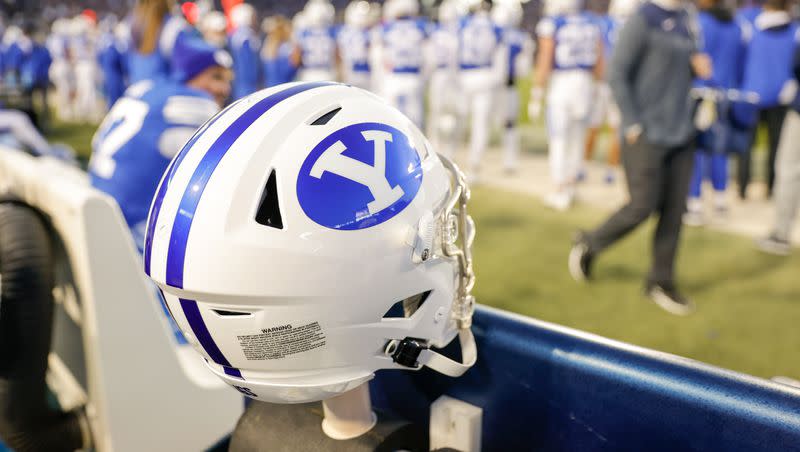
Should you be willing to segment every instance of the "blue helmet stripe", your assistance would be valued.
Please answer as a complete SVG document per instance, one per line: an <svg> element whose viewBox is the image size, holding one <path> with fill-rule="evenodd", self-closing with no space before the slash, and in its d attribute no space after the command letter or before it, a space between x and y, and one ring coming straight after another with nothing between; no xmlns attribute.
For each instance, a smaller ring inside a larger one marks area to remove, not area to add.
<svg viewBox="0 0 800 452"><path fill-rule="evenodd" d="M212 360L218 364L229 367L231 366L229 362L224 356L213 339L203 320L196 301L185 299L179 299L181 307L194 334L200 344Z"/></svg>
<svg viewBox="0 0 800 452"><path fill-rule="evenodd" d="M179 206L171 233L167 255L166 284L179 288L183 288L186 247L194 216L200 200L211 176L229 149L244 131L269 110L281 102L295 95L315 88L336 85L332 82L317 82L296 85L262 99L235 120L217 139L202 158L191 178Z"/></svg>
<svg viewBox="0 0 800 452"><path fill-rule="evenodd" d="M236 368L225 366L223 366L224 373L227 375L235 377L244 380L240 370Z"/></svg>
<svg viewBox="0 0 800 452"><path fill-rule="evenodd" d="M181 163L192 147L207 130L221 117L240 101L237 101L227 107L222 111L210 119L196 131L171 162L167 169L154 199L148 221L145 240L144 253L144 266L145 272L149 277L151 273L151 257L152 243L155 226L159 215L168 186L175 174Z"/></svg>

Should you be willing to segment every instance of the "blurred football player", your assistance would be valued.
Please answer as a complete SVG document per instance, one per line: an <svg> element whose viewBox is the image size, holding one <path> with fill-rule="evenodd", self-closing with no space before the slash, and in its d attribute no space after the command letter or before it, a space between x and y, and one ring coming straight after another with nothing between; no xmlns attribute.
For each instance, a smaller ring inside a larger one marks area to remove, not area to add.
<svg viewBox="0 0 800 452"><path fill-rule="evenodd" d="M370 53L370 28L373 24L372 6L365 0L354 0L345 8L345 24L339 31L337 35L338 50L341 60L343 82L351 85L370 90L372 79L369 57Z"/></svg>
<svg viewBox="0 0 800 452"><path fill-rule="evenodd" d="M8 27L3 35L2 43L5 50L3 53L3 83L7 86L14 88L18 88L20 71L23 63L32 50L32 41L19 26L13 25Z"/></svg>
<svg viewBox="0 0 800 452"><path fill-rule="evenodd" d="M418 127L422 127L424 119L424 107L423 103L425 72L425 49L430 32L430 27L427 21L419 16L419 7L418 0L388 0L384 6L384 24L378 29L374 38L383 71L382 81L380 91L388 101L413 121Z"/></svg>
<svg viewBox="0 0 800 452"><path fill-rule="evenodd" d="M176 42L189 36L191 32L189 26L181 14L171 14L172 0L138 0L133 12L131 24L131 43L128 55L129 82L132 84L142 80L168 76L170 64Z"/></svg>
<svg viewBox="0 0 800 452"><path fill-rule="evenodd" d="M549 81L547 101L547 118L550 170L554 191L545 198L545 203L556 210L566 210L572 205L575 195L575 184L583 159L587 132L594 95L594 83L603 75L603 49L601 30L596 21L581 11L579 0L547 0L545 4L545 16L536 27L539 40L539 48L529 109L530 116L535 118L541 115L545 87Z"/></svg>
<svg viewBox="0 0 800 452"><path fill-rule="evenodd" d="M99 64L102 75L102 90L108 109L123 95L126 86L125 79L126 75L124 65L124 47L118 41L115 33L115 29L119 24L116 23L116 18L110 17L101 21L100 26L100 32L97 44L97 60Z"/></svg>
<svg viewBox="0 0 800 452"><path fill-rule="evenodd" d="M292 41L291 23L284 16L275 16L263 20L262 29L266 36L266 41L262 49L261 56L264 69L264 88L290 82L295 79L300 62L300 50Z"/></svg>
<svg viewBox="0 0 800 452"><path fill-rule="evenodd" d="M793 93L797 91L797 82L792 76L792 66L800 38L797 24L788 13L789 0L766 0L762 12L755 18L752 35L748 48L741 89L746 92L758 93L758 118L765 123L768 137L767 182L767 197L771 196L775 177L775 163L781 129L787 110L787 105L793 98ZM747 152L741 156L739 176L739 194L742 199L746 198L750 177L750 166L751 154ZM750 118L753 126L757 117L753 114ZM733 108L744 108L740 104Z"/></svg>
<svg viewBox="0 0 800 452"><path fill-rule="evenodd" d="M496 3L492 10L492 16L496 24L502 27L503 33L503 44L507 47L508 61L507 70L504 76L503 85L500 90L501 108L505 109L503 142L504 154L503 166L506 172L512 173L517 170L520 139L518 131L518 120L520 111L518 81L522 78L528 76L532 65L533 43L529 34L520 28L523 15L523 10L518 0L508 0Z"/></svg>
<svg viewBox="0 0 800 452"><path fill-rule="evenodd" d="M90 18L83 14L74 17L71 22L72 33L70 43L70 51L74 60L76 83L74 106L76 119L87 122L94 122L101 119L103 111L100 107L100 101L98 85L101 76L97 63L95 47L96 46L95 25Z"/></svg>
<svg viewBox="0 0 800 452"><path fill-rule="evenodd" d="M604 78L596 83L596 96L586 143L585 160L590 161L593 156L600 128L604 125L608 126L608 137L609 143L607 155L607 162L608 166L605 177L605 183L612 184L616 179L616 173L620 157L620 145L618 131L621 121L620 113L611 93L607 80ZM609 14L597 16L602 29L604 46L604 58L606 62L610 60L618 32L626 20L641 5L641 0L612 0L609 7ZM579 179L585 178L585 172L582 168Z"/></svg>
<svg viewBox="0 0 800 452"><path fill-rule="evenodd" d="M47 39L46 44L53 60L49 72L49 76L55 88L55 102L56 112L60 119L65 120L70 120L73 116L73 112L71 99L74 91L75 77L74 70L71 64L69 52L68 40L69 30L69 21L65 18L59 18L54 21L51 27L51 32Z"/></svg>
<svg viewBox="0 0 800 452"><path fill-rule="evenodd" d="M726 93L730 90L738 88L741 81L747 43L751 32L749 25L739 23L734 19L733 12L726 7L724 0L702 0L697 4L700 8L698 19L705 51L711 58L714 70L711 79L697 81L698 86L710 89L716 93ZM729 100L722 94L709 105L716 111L716 120L699 135L693 175L691 180L688 203L688 211L683 220L690 225L700 225L704 223L703 207L701 192L703 180L709 176L714 192L714 208L717 214L724 214L727 210L728 153L730 152L730 138L732 130Z"/></svg>
<svg viewBox="0 0 800 452"><path fill-rule="evenodd" d="M310 0L304 8L299 25L295 30L295 37L301 53L301 64L298 74L298 78L303 81L336 80L336 62L337 54L335 32L333 25L335 10L332 4L327 0Z"/></svg>
<svg viewBox="0 0 800 452"><path fill-rule="evenodd" d="M229 38L229 47L233 61L233 71L235 75L232 90L232 99L238 99L261 89L260 80L261 64L259 56L261 45L258 37L253 28L255 23L255 10L250 4L240 3L231 9L230 16L233 29Z"/></svg>
<svg viewBox="0 0 800 452"><path fill-rule="evenodd" d="M458 0L446 0L438 7L438 22L430 37L430 49L432 54L433 66L428 87L429 119L427 123L427 135L437 152L446 156L453 157L456 138L459 128L459 115L460 101L458 91L458 38L459 16Z"/></svg>
<svg viewBox="0 0 800 452"><path fill-rule="evenodd" d="M145 80L132 85L112 108L100 126L92 141L93 151L89 166L92 185L112 196L118 203L138 247L142 248L148 210L160 179L172 159L201 125L218 111L230 94L231 70L231 58L229 54L197 38L179 40L176 46L170 77Z"/></svg>
<svg viewBox="0 0 800 452"><path fill-rule="evenodd" d="M466 107L470 117L470 137L468 178L473 182L477 182L481 158L488 144L491 122L491 110L494 94L500 88L507 70L508 58L507 49L503 44L502 30L492 20L486 2L478 0L470 2L468 15L460 21L459 32L459 74L460 86L467 102Z"/></svg>

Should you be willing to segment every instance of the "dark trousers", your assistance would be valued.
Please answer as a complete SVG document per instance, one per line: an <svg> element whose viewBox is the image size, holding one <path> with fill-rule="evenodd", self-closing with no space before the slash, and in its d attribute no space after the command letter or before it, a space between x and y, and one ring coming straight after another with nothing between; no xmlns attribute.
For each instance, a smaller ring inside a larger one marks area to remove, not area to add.
<svg viewBox="0 0 800 452"><path fill-rule="evenodd" d="M674 148L667 148L650 144L642 137L634 145L622 144L622 161L626 176L630 200L597 229L587 235L590 252L597 254L628 234L655 213L660 216L653 240L653 266L647 281L659 284L673 284L673 270L687 197L694 159L693 143Z"/></svg>
<svg viewBox="0 0 800 452"><path fill-rule="evenodd" d="M775 163L780 137L781 131L787 112L787 107L783 106L777 106L761 110L760 115L760 120L764 122L767 129L768 146L767 173L767 195L771 197L773 191L775 178ZM752 146L755 144L756 126L753 132L753 137L752 144L748 150L739 156L738 173L739 196L744 200L746 196L746 191L751 179Z"/></svg>

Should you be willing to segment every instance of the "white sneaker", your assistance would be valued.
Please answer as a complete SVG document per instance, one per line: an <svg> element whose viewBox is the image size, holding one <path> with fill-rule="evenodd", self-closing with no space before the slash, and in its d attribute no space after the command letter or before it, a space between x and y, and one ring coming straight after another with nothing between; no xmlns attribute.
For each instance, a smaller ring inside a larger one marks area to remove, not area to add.
<svg viewBox="0 0 800 452"><path fill-rule="evenodd" d="M699 227L705 225L705 220L703 212L703 207L702 200L697 198L689 198L687 202L687 211L682 218L685 225L695 227Z"/></svg>
<svg viewBox="0 0 800 452"><path fill-rule="evenodd" d="M548 207L561 212L568 210L571 206L572 202L572 197L569 193L565 192L554 192L547 195L544 199L544 204Z"/></svg>

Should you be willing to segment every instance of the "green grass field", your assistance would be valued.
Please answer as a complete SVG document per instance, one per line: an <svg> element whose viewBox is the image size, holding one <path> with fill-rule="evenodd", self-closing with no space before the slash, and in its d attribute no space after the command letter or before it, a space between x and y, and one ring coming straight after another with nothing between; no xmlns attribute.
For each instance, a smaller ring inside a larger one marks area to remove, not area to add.
<svg viewBox="0 0 800 452"><path fill-rule="evenodd" d="M565 214L547 210L534 198L487 188L476 188L470 208L478 227L475 249L477 280L475 295L481 303L635 344L692 358L763 377L783 375L800 379L800 276L800 255L785 259L766 256L756 251L750 240L710 230L694 229L686 231L678 265L680 286L695 300L698 312L687 318L675 317L661 310L641 295L642 285L649 263L649 242L653 225L647 225L601 257L595 269L596 281L583 286L572 281L565 268L571 237L578 228L591 228L603 219L604 213L584 207ZM84 158L88 157L93 127L55 123L49 135L50 140L70 144Z"/></svg>

